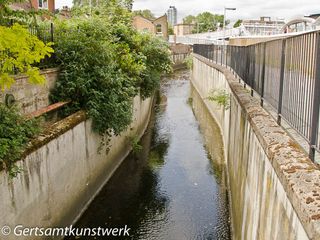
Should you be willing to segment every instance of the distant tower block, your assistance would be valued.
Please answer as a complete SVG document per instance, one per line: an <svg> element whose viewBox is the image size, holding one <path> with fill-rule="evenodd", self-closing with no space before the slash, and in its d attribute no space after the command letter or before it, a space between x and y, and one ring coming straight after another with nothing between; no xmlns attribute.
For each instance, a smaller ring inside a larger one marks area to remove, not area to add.
<svg viewBox="0 0 320 240"><path fill-rule="evenodd" d="M167 9L168 22L172 27L177 24L177 10L175 6L170 6L168 10Z"/></svg>

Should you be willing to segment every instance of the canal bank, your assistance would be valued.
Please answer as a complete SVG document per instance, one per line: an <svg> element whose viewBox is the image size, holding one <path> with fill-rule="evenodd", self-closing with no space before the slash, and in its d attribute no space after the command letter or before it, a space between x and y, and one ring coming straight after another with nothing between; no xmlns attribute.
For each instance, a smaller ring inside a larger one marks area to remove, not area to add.
<svg viewBox="0 0 320 240"><path fill-rule="evenodd" d="M185 239L231 239L230 234L227 192L223 163L223 149L222 140L217 128L207 129L203 133L206 137L201 134L200 126L191 109L189 71L183 70L164 80L161 89L161 101L156 107L155 113L144 136L141 140L142 151L136 154L132 154L124 161L86 211L77 223L77 227L122 227L126 225L131 228L129 239L170 239L174 240Z"/></svg>
<svg viewBox="0 0 320 240"><path fill-rule="evenodd" d="M144 132L148 124L153 104L153 98L143 99L138 96L133 99L133 117L132 122L128 129L117 136L113 136L107 146L103 146L102 151L98 151L101 144L101 136L92 130L92 121L86 117L85 112L80 111L57 122L51 126L42 134L35 139L32 146L33 151L16 164L24 170L16 178L10 179L6 171L0 171L0 194L2 203L0 207L0 227L7 226L12 229L19 224L25 227L36 227L49 228L55 226L63 227L69 226L74 222L111 176L132 149L132 138L139 138ZM18 238L12 233L4 238L7 240L14 240ZM27 239L34 240L35 236L19 236L19 239ZM37 239L48 239L40 235ZM61 239L60 235L53 239Z"/></svg>
<svg viewBox="0 0 320 240"><path fill-rule="evenodd" d="M193 71L192 84L208 110L217 121L223 135L228 176L230 187L232 224L233 228L232 234L234 239L295 239L299 240L306 239L319 239L320 220L319 187L320 172L318 167L313 164L307 156L276 122L269 113L260 107L260 102L250 96L250 94L229 70L195 54L193 60ZM212 90L228 100L228 104L224 106L208 99L208 96L212 96Z"/></svg>

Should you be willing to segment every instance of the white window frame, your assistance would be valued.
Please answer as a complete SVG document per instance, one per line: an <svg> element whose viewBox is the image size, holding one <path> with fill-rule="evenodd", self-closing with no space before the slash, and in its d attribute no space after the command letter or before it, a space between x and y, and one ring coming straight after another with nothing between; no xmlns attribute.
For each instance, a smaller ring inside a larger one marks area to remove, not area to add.
<svg viewBox="0 0 320 240"><path fill-rule="evenodd" d="M48 9L48 1L50 0L38 0L38 8L41 9ZM40 2L42 5L43 6L40 6Z"/></svg>

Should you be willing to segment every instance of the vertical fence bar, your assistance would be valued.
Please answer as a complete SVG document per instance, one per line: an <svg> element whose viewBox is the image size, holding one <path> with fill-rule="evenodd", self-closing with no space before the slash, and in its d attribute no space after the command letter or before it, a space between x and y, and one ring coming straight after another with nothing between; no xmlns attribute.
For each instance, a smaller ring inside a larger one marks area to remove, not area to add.
<svg viewBox="0 0 320 240"><path fill-rule="evenodd" d="M266 56L266 43L263 43L263 60L262 64L261 81L261 97L260 104L263 108L264 99L264 95L265 79L265 72Z"/></svg>
<svg viewBox="0 0 320 240"><path fill-rule="evenodd" d="M226 46L225 51L225 56L224 60L223 65L225 65L226 68L228 68L227 63L228 53L227 55L228 51L228 46ZM230 70L232 70L231 67Z"/></svg>
<svg viewBox="0 0 320 240"><path fill-rule="evenodd" d="M319 115L320 95L320 90L319 92L320 86L320 33L317 33L316 48L316 57L315 68L316 66L315 73L315 77L314 92L312 110L311 126L310 133L310 137L309 156L312 161L316 160L315 159L315 153L317 136L318 132L319 120Z"/></svg>
<svg viewBox="0 0 320 240"><path fill-rule="evenodd" d="M254 46L251 46L250 50L251 66L252 66L250 76L251 93L251 97L252 96L254 95L255 81L255 65L256 63L255 52L257 45L252 45Z"/></svg>
<svg viewBox="0 0 320 240"><path fill-rule="evenodd" d="M216 54L216 56L215 61L217 65L218 63L218 45L216 49L215 48Z"/></svg>
<svg viewBox="0 0 320 240"><path fill-rule="evenodd" d="M284 75L285 65L285 57L286 39L282 40L281 61L280 72L280 81L279 92L278 107L278 111L277 122L280 126L281 124L281 118L282 108L283 90Z"/></svg>
<svg viewBox="0 0 320 240"><path fill-rule="evenodd" d="M51 21L50 28L50 32L51 42L54 42L54 27L52 22Z"/></svg>

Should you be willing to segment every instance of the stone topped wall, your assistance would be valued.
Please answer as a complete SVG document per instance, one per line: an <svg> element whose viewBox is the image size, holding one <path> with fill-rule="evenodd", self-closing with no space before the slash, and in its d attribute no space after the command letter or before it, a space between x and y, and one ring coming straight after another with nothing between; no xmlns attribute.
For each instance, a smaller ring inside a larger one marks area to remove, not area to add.
<svg viewBox="0 0 320 240"><path fill-rule="evenodd" d="M315 166L304 152L286 133L276 122L243 87L230 71L195 54L194 59L193 78L192 83L200 97L219 124L224 137L226 164L230 188L232 221L233 225L233 239L289 239L301 240L306 239L320 239L320 169ZM211 89L225 89L230 95L230 109L226 109L206 99Z"/></svg>
<svg viewBox="0 0 320 240"><path fill-rule="evenodd" d="M58 69L56 68L49 69L43 70L42 69L41 74L45 76L46 80L45 84L34 85L36 84L30 84L26 76L19 76L15 77L16 83L12 85L10 89L6 89L5 91L0 91L0 102L5 103L6 94L11 94L13 95L18 106L23 114L27 114L33 112L49 105L49 95L50 91L54 86L58 76Z"/></svg>

